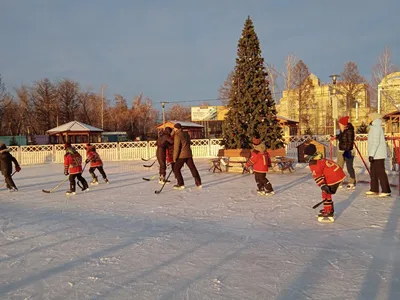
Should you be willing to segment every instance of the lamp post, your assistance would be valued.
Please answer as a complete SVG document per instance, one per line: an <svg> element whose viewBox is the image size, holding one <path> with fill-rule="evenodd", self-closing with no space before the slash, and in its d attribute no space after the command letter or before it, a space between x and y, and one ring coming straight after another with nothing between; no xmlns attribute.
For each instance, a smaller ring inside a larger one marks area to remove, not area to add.
<svg viewBox="0 0 400 300"><path fill-rule="evenodd" d="M107 85L103 84L101 86L101 126L103 130L104 128L104 88L106 88L106 86Z"/></svg>
<svg viewBox="0 0 400 300"><path fill-rule="evenodd" d="M337 82L337 79L341 76L337 74L333 74L329 76L331 78L332 82L332 83L329 90L331 96L332 104L332 115L334 126L334 135L336 135L336 123L338 116L337 105L336 90L335 86Z"/></svg>
<svg viewBox="0 0 400 300"><path fill-rule="evenodd" d="M162 111L163 125L163 129L165 129L165 104L169 102L163 102L161 103L162 107Z"/></svg>
<svg viewBox="0 0 400 300"><path fill-rule="evenodd" d="M357 99L356 99L355 103L356 101L356 121L358 121L359 115L359 105L361 104L361 100Z"/></svg>

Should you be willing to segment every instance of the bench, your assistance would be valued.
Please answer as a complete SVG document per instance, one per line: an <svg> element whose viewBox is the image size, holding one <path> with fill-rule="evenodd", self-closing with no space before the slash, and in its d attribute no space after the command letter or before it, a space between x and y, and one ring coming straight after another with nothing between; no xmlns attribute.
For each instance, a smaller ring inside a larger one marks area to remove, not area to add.
<svg viewBox="0 0 400 300"><path fill-rule="evenodd" d="M212 164L208 171L214 170L213 171L214 174L216 170L223 172L223 167L226 172L228 168L241 168L242 174L246 172L245 164L251 156L251 149L219 149L217 154L218 158L214 158L210 160L211 164Z"/></svg>
<svg viewBox="0 0 400 300"><path fill-rule="evenodd" d="M277 156L272 158L271 157L272 169L273 169L277 167L283 174L283 171L288 170L290 171L288 172L293 172L294 170L293 163L294 165L295 159L286 157L284 156Z"/></svg>
<svg viewBox="0 0 400 300"><path fill-rule="evenodd" d="M219 149L218 154L217 153L218 158L214 158L210 160L211 164L209 171L218 171L223 172L224 167L226 172L229 167L234 167L239 165L242 169L242 174L249 171L245 167L246 163L251 156L251 149ZM272 170L278 168L278 170L282 172L286 170L293 172L294 170L293 164L295 163L295 159L286 157L285 155L286 153L284 148L273 150L267 150L271 158ZM244 158L238 161L238 157Z"/></svg>

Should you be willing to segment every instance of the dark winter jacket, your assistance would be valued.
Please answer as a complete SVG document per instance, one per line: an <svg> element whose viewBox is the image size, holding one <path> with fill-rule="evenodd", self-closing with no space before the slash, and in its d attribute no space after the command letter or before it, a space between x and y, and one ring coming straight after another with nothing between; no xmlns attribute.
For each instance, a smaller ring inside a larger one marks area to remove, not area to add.
<svg viewBox="0 0 400 300"><path fill-rule="evenodd" d="M348 123L348 124L344 130L344 131L337 135L337 138L339 142L339 150L344 151L351 151L353 148L355 136L354 128L352 124L350 123Z"/></svg>
<svg viewBox="0 0 400 300"><path fill-rule="evenodd" d="M187 131L182 131L182 129L180 129L175 132L174 139L174 140L173 161L176 162L178 158L188 158L192 157L192 151L190 146L191 144L191 140L189 135Z"/></svg>
<svg viewBox="0 0 400 300"><path fill-rule="evenodd" d="M157 143L157 148L156 155L158 160L166 161L166 151L172 147L174 141L168 133L165 132L158 138Z"/></svg>
<svg viewBox="0 0 400 300"><path fill-rule="evenodd" d="M15 167L19 167L18 161L16 159L10 152L10 149L2 149L4 150L0 150L0 165L1 173L4 175L8 175L12 173L12 162L14 162L15 166Z"/></svg>

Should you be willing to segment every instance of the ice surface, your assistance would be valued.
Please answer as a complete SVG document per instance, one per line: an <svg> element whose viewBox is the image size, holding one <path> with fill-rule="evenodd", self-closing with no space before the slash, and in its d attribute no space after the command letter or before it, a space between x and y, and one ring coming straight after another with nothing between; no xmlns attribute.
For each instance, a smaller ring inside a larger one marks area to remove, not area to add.
<svg viewBox="0 0 400 300"><path fill-rule="evenodd" d="M105 168L111 184L107 185L101 181L87 193L77 192L76 196L66 196L67 182L53 194L43 194L42 189L51 189L64 179L62 164L26 166L14 177L20 192L10 193L4 189L0 190L0 299L7 299L289 299L400 299L400 255L399 232L400 203L397 199L397 188L390 199L367 198L363 193L368 190L368 184L358 184L355 191L340 190L334 198L337 221L331 224L319 224L316 218L317 210L310 208L320 200L320 191L313 180L307 167L298 165L294 174L271 173L267 175L276 191L276 195L265 197L257 194L253 175L208 172L209 164L207 159L195 159L203 181L203 189L196 188L188 168L183 169L186 189L178 191L172 189L174 180L157 196L154 191L161 188L157 178L149 182L141 179L157 174L157 165L149 169L143 167L143 161L105 162ZM360 179L368 180L365 170L359 166L356 170ZM390 175L390 181L397 183L397 175ZM86 169L84 178L91 179Z"/></svg>

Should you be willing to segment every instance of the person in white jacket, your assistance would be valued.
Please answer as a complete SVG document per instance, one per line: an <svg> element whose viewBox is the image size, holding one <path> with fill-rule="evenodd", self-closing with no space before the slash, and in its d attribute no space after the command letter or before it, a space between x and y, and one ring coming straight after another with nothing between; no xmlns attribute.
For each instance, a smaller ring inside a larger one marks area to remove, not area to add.
<svg viewBox="0 0 400 300"><path fill-rule="evenodd" d="M391 195L390 185L389 184L388 177L385 170L385 160L387 157L387 151L383 128L382 127L382 122L381 115L377 113L372 113L368 115L370 122L370 126L368 136L368 153L370 165L370 175L371 177L370 190L365 194L370 195L377 195L380 197L386 197ZM381 193L379 193L379 182L381 187Z"/></svg>

